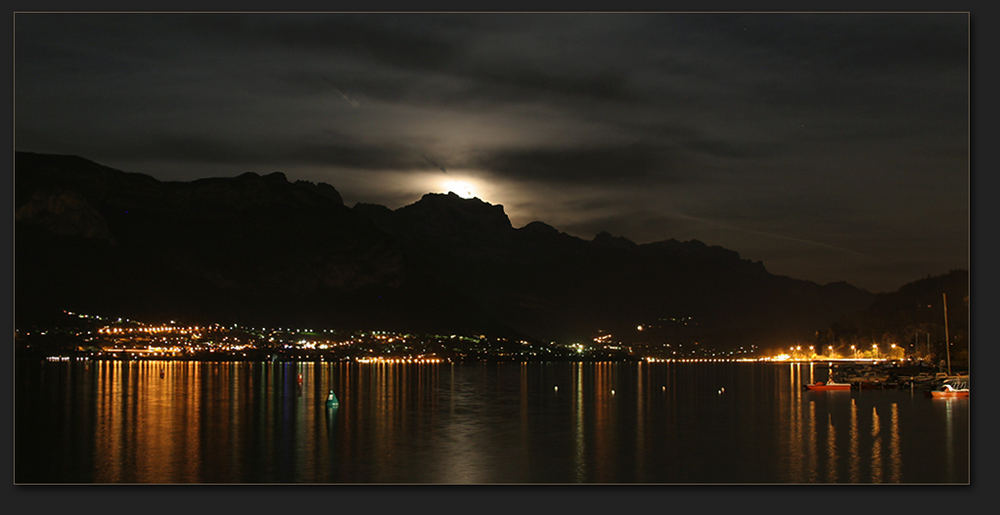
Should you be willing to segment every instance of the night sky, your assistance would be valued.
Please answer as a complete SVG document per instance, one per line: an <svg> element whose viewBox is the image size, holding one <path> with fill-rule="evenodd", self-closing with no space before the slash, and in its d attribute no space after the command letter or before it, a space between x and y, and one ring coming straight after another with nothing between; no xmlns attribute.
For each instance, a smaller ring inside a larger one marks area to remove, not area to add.
<svg viewBox="0 0 1000 515"><path fill-rule="evenodd" d="M15 145L18 150L80 155L110 166L170 180L282 171L290 178L332 183L349 203L372 202L395 208L416 201L423 193L453 190L504 206L515 227L538 219L587 240L603 229L641 243L671 238L724 246L765 264L771 272L821 282L845 280L873 291L892 290L911 280L968 266L968 16L964 14L287 14L201 15L18 14L15 18Z"/></svg>

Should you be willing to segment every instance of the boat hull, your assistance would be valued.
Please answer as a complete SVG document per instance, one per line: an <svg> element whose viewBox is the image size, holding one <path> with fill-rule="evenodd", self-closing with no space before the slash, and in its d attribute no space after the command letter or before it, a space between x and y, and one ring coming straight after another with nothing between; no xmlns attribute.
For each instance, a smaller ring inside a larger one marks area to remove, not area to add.
<svg viewBox="0 0 1000 515"><path fill-rule="evenodd" d="M850 384L809 384L805 386L810 390L813 391L846 391L850 390Z"/></svg>
<svg viewBox="0 0 1000 515"><path fill-rule="evenodd" d="M969 392L967 391L931 391L931 398L969 398Z"/></svg>

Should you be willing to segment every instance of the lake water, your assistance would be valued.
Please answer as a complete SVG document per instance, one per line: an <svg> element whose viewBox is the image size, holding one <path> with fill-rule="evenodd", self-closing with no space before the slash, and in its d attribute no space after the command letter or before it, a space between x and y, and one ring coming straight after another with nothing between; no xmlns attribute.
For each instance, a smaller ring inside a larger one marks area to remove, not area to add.
<svg viewBox="0 0 1000 515"><path fill-rule="evenodd" d="M17 364L15 410L15 482L132 483L242 482L321 483L784 483L875 482L966 483L969 479L969 399L932 399L917 391L808 392L801 385L828 377L826 365L725 363L714 364L542 363L402 365L335 363L63 362L22 361ZM339 408L327 409L324 402L330 388L340 397Z"/></svg>

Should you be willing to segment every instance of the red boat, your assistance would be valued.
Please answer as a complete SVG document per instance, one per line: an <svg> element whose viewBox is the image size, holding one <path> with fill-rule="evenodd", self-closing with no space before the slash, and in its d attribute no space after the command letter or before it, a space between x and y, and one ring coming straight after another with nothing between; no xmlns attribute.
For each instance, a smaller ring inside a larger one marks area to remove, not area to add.
<svg viewBox="0 0 1000 515"><path fill-rule="evenodd" d="M809 390L818 391L843 391L850 390L851 386L849 383L837 383L832 381L828 382L819 381L813 384L807 384L806 386Z"/></svg>
<svg viewBox="0 0 1000 515"><path fill-rule="evenodd" d="M953 382L946 382L941 388L930 392L932 398L969 398L969 390L967 382L959 381Z"/></svg>

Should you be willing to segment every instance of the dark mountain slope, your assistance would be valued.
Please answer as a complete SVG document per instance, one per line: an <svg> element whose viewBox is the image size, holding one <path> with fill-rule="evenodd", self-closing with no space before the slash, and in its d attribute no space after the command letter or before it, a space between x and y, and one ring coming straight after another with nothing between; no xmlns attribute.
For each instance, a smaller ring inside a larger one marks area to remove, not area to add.
<svg viewBox="0 0 1000 515"><path fill-rule="evenodd" d="M543 339L587 338L600 329L634 336L634 324L676 315L697 317L700 338L719 342L772 340L810 335L843 315L869 306L871 294L842 283L824 286L769 274L761 263L745 260L733 251L700 243L671 240L641 245L603 232L590 242L563 233L539 221L514 229L501 206L451 195L428 194L415 203L395 210L364 203L348 209L333 186L288 180L280 173L170 183L112 169L77 157L18 153L16 157L16 304L19 323L66 308L146 316L277 324L310 324L328 326L497 331Z"/></svg>
<svg viewBox="0 0 1000 515"><path fill-rule="evenodd" d="M383 207L362 204L354 207L395 238L430 273L464 293L480 309L495 314L523 332L542 338L586 337L601 329L627 334L638 322L673 315L698 315L706 338L791 338L808 335L848 309L866 307L871 295L843 283L823 286L768 274L761 263L741 259L736 252L695 241L683 242L672 240L642 245L603 232L590 242L564 234L539 221L518 229L512 227L502 207L453 195L428 194L414 204L392 211Z"/></svg>
<svg viewBox="0 0 1000 515"><path fill-rule="evenodd" d="M966 360L969 340L969 272L964 270L954 270L946 274L929 277L908 283L896 291L876 295L869 307L858 312L845 315L833 325L827 336L830 341L868 345L873 341L884 344L897 343L922 355L928 350L938 358L944 359L944 314L942 293L947 294L949 341L952 345L952 359Z"/></svg>
<svg viewBox="0 0 1000 515"><path fill-rule="evenodd" d="M174 316L276 323L322 321L334 324L419 323L434 302L415 302L419 292L427 288L426 277L408 269L407 261L397 243L344 205L334 187L289 181L281 174L245 174L231 179L208 179L185 183L160 182L147 176L123 173L79 158L18 153L16 164L16 281L18 319L38 317L66 307L153 316ZM446 304L437 308L461 310L461 304Z"/></svg>

